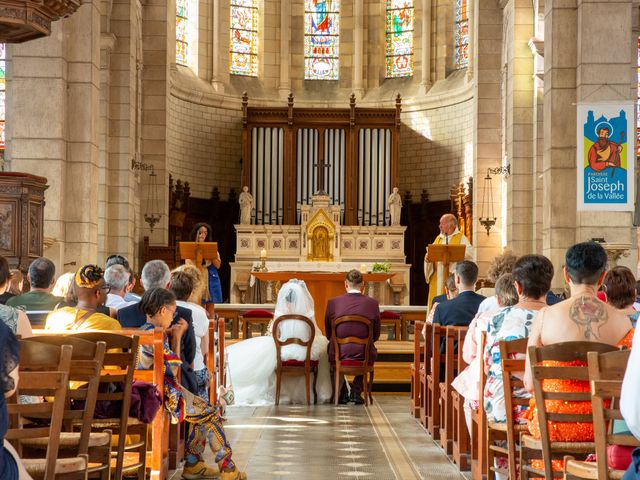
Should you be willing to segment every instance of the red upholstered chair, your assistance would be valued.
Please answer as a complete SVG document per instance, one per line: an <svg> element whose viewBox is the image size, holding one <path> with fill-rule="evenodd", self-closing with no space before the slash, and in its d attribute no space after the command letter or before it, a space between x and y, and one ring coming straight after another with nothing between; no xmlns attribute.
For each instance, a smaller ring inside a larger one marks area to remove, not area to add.
<svg viewBox="0 0 640 480"><path fill-rule="evenodd" d="M243 337L245 339L250 338L251 334L251 324L261 324L263 334L266 327L273 318L273 313L266 310L258 309L254 309L243 313L240 317L242 323Z"/></svg>
<svg viewBox="0 0 640 480"><path fill-rule="evenodd" d="M373 342L373 327L370 320L364 316L354 315L347 315L337 318L332 325L331 340L333 344L335 353L335 361L334 370L335 374L334 397L334 403L337 405L339 401L340 391L340 374L353 375L363 375L363 389L365 405L373 402L371 390L373 382L373 373L374 369L373 362L369 360L369 356L370 346ZM344 323L361 323L367 326L368 332L368 336L364 338L356 337L338 337L336 333L338 326ZM340 346L346 344L356 344L363 345L364 351L364 360L340 360Z"/></svg>
<svg viewBox="0 0 640 480"><path fill-rule="evenodd" d="M312 321L305 316L293 314L279 316L275 321L273 327L273 338L275 343L277 363L276 370L277 379L275 404L279 405L280 394L282 375L286 372L296 375L305 375L305 381L307 405L310 405L310 376L312 372L314 376L313 386L314 400L314 404L317 403L317 398L316 387L318 368L318 360L311 360L311 354L312 346L315 336L315 327ZM296 320L306 323L309 328L310 333L308 341L297 338L288 338L284 340L279 339L279 332L280 324L284 321L294 321ZM281 361L281 351L282 347L292 344L299 345L306 348L306 357L304 361L294 360Z"/></svg>
<svg viewBox="0 0 640 480"><path fill-rule="evenodd" d="M380 313L381 326L392 326L394 333L394 340L401 340L402 336L401 331L401 320L402 322L401 315L398 313L390 310L386 310Z"/></svg>

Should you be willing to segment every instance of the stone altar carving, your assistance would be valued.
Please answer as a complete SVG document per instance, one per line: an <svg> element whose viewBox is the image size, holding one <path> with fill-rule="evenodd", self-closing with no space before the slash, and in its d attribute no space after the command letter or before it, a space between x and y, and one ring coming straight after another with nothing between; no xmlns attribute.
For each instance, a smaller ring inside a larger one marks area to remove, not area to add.
<svg viewBox="0 0 640 480"><path fill-rule="evenodd" d="M251 214L253 209L255 205L253 196L248 192L248 186L244 186L242 192L239 196L240 212L240 224L246 225L251 223Z"/></svg>
<svg viewBox="0 0 640 480"><path fill-rule="evenodd" d="M394 187L393 190L388 199L388 204L390 215L390 225L395 226L400 225L401 212L402 206L402 200L397 187Z"/></svg>

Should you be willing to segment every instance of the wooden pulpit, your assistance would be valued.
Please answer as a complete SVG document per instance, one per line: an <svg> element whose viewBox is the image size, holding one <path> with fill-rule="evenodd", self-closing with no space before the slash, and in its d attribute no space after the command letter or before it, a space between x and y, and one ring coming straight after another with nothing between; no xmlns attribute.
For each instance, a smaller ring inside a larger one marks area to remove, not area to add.
<svg viewBox="0 0 640 480"><path fill-rule="evenodd" d="M179 249L180 259L186 262L188 259L195 266L197 267L201 274L203 279L208 279L208 275L207 268L203 265L203 261L207 259L213 259L217 258L218 252L217 242L179 242Z"/></svg>
<svg viewBox="0 0 640 480"><path fill-rule="evenodd" d="M464 260L466 247L465 245L437 244L432 244L428 246L427 257L427 261L437 265L439 262L443 264L443 270L444 274L442 275L440 289L437 291L444 292L444 284L449 272L449 267L451 263L455 263ZM433 269L437 272L437 268Z"/></svg>
<svg viewBox="0 0 640 480"><path fill-rule="evenodd" d="M0 255L6 257L11 268L17 268L25 272L33 260L43 255L44 235L44 208L45 204L44 193L48 187L46 178L25 173L13 172L0 172Z"/></svg>

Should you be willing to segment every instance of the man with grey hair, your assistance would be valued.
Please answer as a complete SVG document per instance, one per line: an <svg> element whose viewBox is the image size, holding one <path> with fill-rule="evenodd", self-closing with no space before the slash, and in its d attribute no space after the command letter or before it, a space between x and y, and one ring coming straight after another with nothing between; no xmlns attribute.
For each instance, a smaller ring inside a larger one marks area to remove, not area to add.
<svg viewBox="0 0 640 480"><path fill-rule="evenodd" d="M193 326L191 309L177 306L172 325L176 324L180 319L184 319L188 325L188 329L182 336L180 354L182 360L181 377L181 384L191 392L197 392L197 380L192 367L196 352L196 339ZM168 288L170 281L170 270L167 264L161 260L151 260L144 265L141 275L141 282L144 289L159 288ZM138 302L131 305L119 309L117 313L118 320L123 328L138 328L148 321L146 316L139 308Z"/></svg>
<svg viewBox="0 0 640 480"><path fill-rule="evenodd" d="M125 300L125 296L133 287L131 280L132 274L124 266L117 264L113 264L106 269L104 275L105 282L111 287L105 304L107 307L114 308L116 311L120 309L137 302L128 302Z"/></svg>
<svg viewBox="0 0 640 480"><path fill-rule="evenodd" d="M358 270L354 269L347 273L345 281L346 294L328 301L325 317L325 329L327 338L330 342L328 347L330 363L335 363L335 352L333 342L331 342L332 328L337 318L347 315L359 315L368 319L372 324L368 327L359 323L349 322L339 325L335 335L341 338L350 337L367 338L369 327L372 331L373 341L370 345L369 354L369 363L373 364L377 355L377 351L374 342L378 340L380 335L380 313L378 301L363 294L364 284L362 275ZM363 345L355 344L347 344L340 347L339 355L340 361L365 361ZM351 398L346 395L346 388L341 389L339 402L344 404L350 401L359 404L365 403L360 394L363 387L363 376L356 376L351 387Z"/></svg>
<svg viewBox="0 0 640 480"><path fill-rule="evenodd" d="M448 213L441 217L439 225L440 233L433 242L433 244L465 245L465 260L473 260L472 248L466 235L462 234L458 228L458 223L455 215ZM449 272L444 272L444 268L443 264L439 262L435 265L427 260L428 254L428 245L424 260L424 272L426 281L429 285L428 296L428 305L430 308L434 297L443 293L442 286L446 277L451 273L455 273L455 262L449 265Z"/></svg>

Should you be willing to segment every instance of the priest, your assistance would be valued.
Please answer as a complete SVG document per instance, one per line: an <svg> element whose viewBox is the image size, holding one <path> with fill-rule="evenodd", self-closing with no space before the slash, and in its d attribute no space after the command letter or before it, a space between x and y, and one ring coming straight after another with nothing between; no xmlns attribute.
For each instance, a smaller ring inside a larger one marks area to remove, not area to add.
<svg viewBox="0 0 640 480"><path fill-rule="evenodd" d="M433 244L465 245L465 260L472 260L472 248L466 236L459 231L456 217L452 214L445 214L440 219L439 227L440 233L433 242ZM455 271L455 263L448 264L450 272L444 272L444 267L442 263L435 265L427 260L428 252L428 246L426 251L424 261L424 272L426 280L429 285L428 300L428 305L430 309L434 297L442 293L441 289L444 282L444 278L451 272Z"/></svg>

